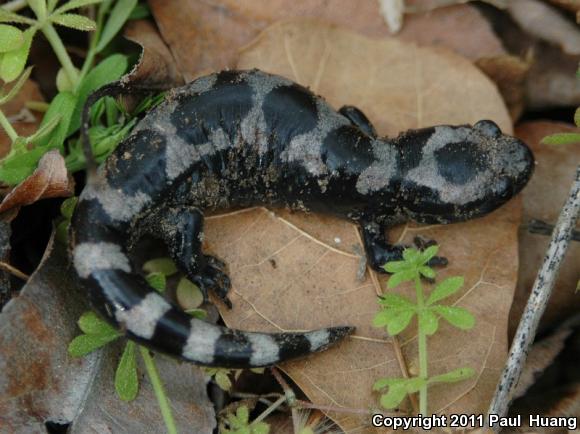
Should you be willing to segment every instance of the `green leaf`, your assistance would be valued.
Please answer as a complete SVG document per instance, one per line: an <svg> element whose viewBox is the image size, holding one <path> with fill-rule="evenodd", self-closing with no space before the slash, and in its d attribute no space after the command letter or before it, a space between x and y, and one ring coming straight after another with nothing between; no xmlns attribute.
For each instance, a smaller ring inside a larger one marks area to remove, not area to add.
<svg viewBox="0 0 580 434"><path fill-rule="evenodd" d="M0 65L0 78L6 82L10 82L16 79L21 74L25 67L33 37L37 29L31 27L24 31L23 34L24 42L19 48L3 54Z"/></svg>
<svg viewBox="0 0 580 434"><path fill-rule="evenodd" d="M461 276L456 276L448 278L437 284L435 288L431 293L426 303L427 305L431 305L452 295L456 292L463 286L464 282L464 278Z"/></svg>
<svg viewBox="0 0 580 434"><path fill-rule="evenodd" d="M207 312L203 309L187 309L189 310L185 310L185 312L193 317L201 320L205 320L207 317Z"/></svg>
<svg viewBox="0 0 580 434"><path fill-rule="evenodd" d="M24 42L23 32L19 29L13 26L4 24L0 24L0 53L11 51L20 48Z"/></svg>
<svg viewBox="0 0 580 434"><path fill-rule="evenodd" d="M160 257L148 261L143 264L143 270L147 273L161 273L166 276L170 276L176 273L177 269L174 263L171 258L167 257Z"/></svg>
<svg viewBox="0 0 580 434"><path fill-rule="evenodd" d="M116 392L120 399L124 401L131 401L135 399L137 395L139 386L136 356L136 345L133 341L128 341L116 370L114 383Z"/></svg>
<svg viewBox="0 0 580 434"><path fill-rule="evenodd" d="M418 392L421 388L427 384L427 380L423 378L417 377L412 377L414 378L405 379L404 383L403 381L403 386L408 394L410 394Z"/></svg>
<svg viewBox="0 0 580 434"><path fill-rule="evenodd" d="M129 20L137 20L146 18L150 16L151 14L149 7L144 3L138 3L132 11L128 19Z"/></svg>
<svg viewBox="0 0 580 434"><path fill-rule="evenodd" d="M574 122L577 127L580 127L580 107L576 109L574 116Z"/></svg>
<svg viewBox="0 0 580 434"><path fill-rule="evenodd" d="M75 85L70 79L68 73L62 66L58 72L56 78L56 85L59 92L67 91L71 92L74 91Z"/></svg>
<svg viewBox="0 0 580 434"><path fill-rule="evenodd" d="M270 426L267 423L263 422L256 422L251 424L251 430L252 434L269 434L270 430Z"/></svg>
<svg viewBox="0 0 580 434"><path fill-rule="evenodd" d="M149 273L146 277L146 281L147 281L149 285L159 292L164 292L166 289L166 279L165 275L159 272L152 272L154 273Z"/></svg>
<svg viewBox="0 0 580 434"><path fill-rule="evenodd" d="M379 296L379 302L382 306L386 306L394 308L406 308L413 307L414 303L406 297L396 294L392 293L387 293Z"/></svg>
<svg viewBox="0 0 580 434"><path fill-rule="evenodd" d="M38 18L42 20L46 17L47 10L46 5L46 1L44 0L27 0L27 2L29 6L34 12Z"/></svg>
<svg viewBox="0 0 580 434"><path fill-rule="evenodd" d="M387 387L399 385L403 383L408 379L404 378L393 378L385 377L387 378L382 378L376 381L373 385L373 390L375 391L379 391Z"/></svg>
<svg viewBox="0 0 580 434"><path fill-rule="evenodd" d="M389 388L388 393L382 395L380 399L380 403L383 408L387 409L391 409L395 408L400 405L400 404L407 395L405 388L401 385L397 386L393 386Z"/></svg>
<svg viewBox="0 0 580 434"><path fill-rule="evenodd" d="M57 148L64 151L64 140L66 139L71 117L77 104L77 97L70 92L60 92L55 97L50 104L48 109L43 118L41 125L42 127L56 117L60 117L60 121L58 127L48 136L38 141L37 146L42 147Z"/></svg>
<svg viewBox="0 0 580 434"><path fill-rule="evenodd" d="M386 271L390 273L394 273L402 271L410 269L409 268L409 264L405 261L390 261L383 267Z"/></svg>
<svg viewBox="0 0 580 434"><path fill-rule="evenodd" d="M83 31L94 31L96 28L96 23L92 20L82 15L76 14L63 14L61 15L55 15L51 17L51 21L59 25L78 30Z"/></svg>
<svg viewBox="0 0 580 434"><path fill-rule="evenodd" d="M420 258L420 262L423 264L427 264L431 259L437 255L439 249L439 245L432 245L434 246L430 246L422 252L421 253Z"/></svg>
<svg viewBox="0 0 580 434"><path fill-rule="evenodd" d="M103 50L120 30L128 19L131 13L137 4L138 0L118 0L114 6L110 13L109 18L105 24L98 43L96 47L96 51L97 53Z"/></svg>
<svg viewBox="0 0 580 434"><path fill-rule="evenodd" d="M420 252L417 250L413 248L407 248L403 250L403 259L408 263L410 263L415 264L418 260L420 257Z"/></svg>
<svg viewBox="0 0 580 434"><path fill-rule="evenodd" d="M218 385L221 389L225 391L229 391L232 387L232 383L229 377L228 372L230 371L223 370L219 370L215 375L215 380Z"/></svg>
<svg viewBox="0 0 580 434"><path fill-rule="evenodd" d="M32 173L36 169L38 162L44 153L46 153L46 149L40 148L35 148L23 154L15 155L4 160L0 168L0 180L6 184L11 185L15 185L19 183Z"/></svg>
<svg viewBox="0 0 580 434"><path fill-rule="evenodd" d="M550 135L544 137L541 141L541 143L551 145L565 145L577 143L580 143L580 133L558 133Z"/></svg>
<svg viewBox="0 0 580 434"><path fill-rule="evenodd" d="M435 272L431 267L427 266L424 265L419 268L419 273L425 277L429 279L433 279L436 277L436 273Z"/></svg>
<svg viewBox="0 0 580 434"><path fill-rule="evenodd" d="M380 328L387 326L393 319L397 315L399 311L398 309L386 309L376 314L373 320L373 326Z"/></svg>
<svg viewBox="0 0 580 434"><path fill-rule="evenodd" d="M417 270L414 268L394 273L389 279L387 284L387 288L391 289L396 287L402 283L414 280L417 276Z"/></svg>
<svg viewBox="0 0 580 434"><path fill-rule="evenodd" d="M33 67L28 67L20 76L17 81L6 94L0 97L0 105L5 104L11 100L16 96L30 76Z"/></svg>
<svg viewBox="0 0 580 434"><path fill-rule="evenodd" d="M108 335L88 335L84 334L76 337L72 340L68 347L68 353L73 357L81 357L92 352L97 349L118 338L118 336Z"/></svg>
<svg viewBox="0 0 580 434"><path fill-rule="evenodd" d="M70 220L78 202L79 197L78 199L77 195L72 197L68 198L63 201L60 208L61 215L68 220Z"/></svg>
<svg viewBox="0 0 580 434"><path fill-rule="evenodd" d="M37 22L34 20L17 14L6 10L0 7L0 22L22 23L25 24L33 25Z"/></svg>
<svg viewBox="0 0 580 434"><path fill-rule="evenodd" d="M27 142L31 143L36 144L52 133L52 131L56 128L60 121L60 116L51 119L43 125L39 127L37 131L32 135L26 138Z"/></svg>
<svg viewBox="0 0 580 434"><path fill-rule="evenodd" d="M415 313L416 313L414 309L410 310L403 310L399 311L387 325L387 331L391 336L395 336L404 330L409 324Z"/></svg>
<svg viewBox="0 0 580 434"><path fill-rule="evenodd" d="M450 383L462 381L472 377L476 372L471 368L458 368L450 372L432 377L428 381L428 383Z"/></svg>
<svg viewBox="0 0 580 434"><path fill-rule="evenodd" d="M427 336L433 335L437 331L439 323L438 317L434 313L429 310L427 310L418 316L419 320L419 327Z"/></svg>
<svg viewBox="0 0 580 434"><path fill-rule="evenodd" d="M128 61L126 56L119 54L113 54L103 60L93 68L89 72L80 83L77 92L78 99L69 126L68 135L74 133L80 126L82 110L85 102L90 93L103 86L111 82L118 80L125 72L128 66Z"/></svg>
<svg viewBox="0 0 580 434"><path fill-rule="evenodd" d="M101 0L73 0L64 4L58 8L53 12L56 14L61 14L70 10L76 9L81 7L86 6L93 4L101 3L103 1Z"/></svg>
<svg viewBox="0 0 580 434"><path fill-rule="evenodd" d="M185 277L179 280L176 290L176 296L178 303L181 308L185 310L189 310L197 308L204 302L204 297L199 287Z"/></svg>
<svg viewBox="0 0 580 434"><path fill-rule="evenodd" d="M91 311L87 311L81 315L78 321L78 326L85 334L90 335L94 335L111 336L114 338L122 336L122 334L96 314L95 312Z"/></svg>
<svg viewBox="0 0 580 434"><path fill-rule="evenodd" d="M451 306L436 305L431 308L439 314L447 321L454 326L463 330L471 329L475 323L475 319L472 314L463 308Z"/></svg>
<svg viewBox="0 0 580 434"><path fill-rule="evenodd" d="M237 411L236 414L237 418L242 424L247 425L249 421L249 411L247 407L245 406L240 406Z"/></svg>

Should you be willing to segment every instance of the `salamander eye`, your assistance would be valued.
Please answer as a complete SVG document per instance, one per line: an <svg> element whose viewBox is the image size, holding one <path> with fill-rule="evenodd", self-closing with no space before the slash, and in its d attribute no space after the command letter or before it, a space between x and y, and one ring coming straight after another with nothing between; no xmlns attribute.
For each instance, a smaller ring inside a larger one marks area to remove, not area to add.
<svg viewBox="0 0 580 434"><path fill-rule="evenodd" d="M496 137L502 134L501 130L496 123L490 120L482 120L475 123L474 128L479 131L483 134L489 137Z"/></svg>

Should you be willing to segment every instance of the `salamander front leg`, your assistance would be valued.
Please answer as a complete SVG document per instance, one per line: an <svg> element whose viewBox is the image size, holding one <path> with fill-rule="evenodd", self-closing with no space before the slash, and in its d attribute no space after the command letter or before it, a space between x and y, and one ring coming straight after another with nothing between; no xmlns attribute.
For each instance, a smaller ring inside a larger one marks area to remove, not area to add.
<svg viewBox="0 0 580 434"><path fill-rule="evenodd" d="M177 267L193 282L200 288L206 300L208 291L213 291L230 309L232 305L227 295L231 285L230 279L225 272L225 264L214 256L204 255L201 248L203 239L203 215L199 209L192 207L185 208L172 208L165 211L159 220L159 225L158 229L168 248L169 252Z"/></svg>
<svg viewBox="0 0 580 434"><path fill-rule="evenodd" d="M387 262L401 260L403 249L410 247L406 245L389 244L385 237L385 228L377 223L372 222L361 224L361 228L365 250L369 263L374 270L382 273L386 273L383 267ZM436 256L429 261L429 266L444 266L448 263L447 258ZM427 247L434 242L422 240L422 238L416 237L414 241L416 246L420 249Z"/></svg>
<svg viewBox="0 0 580 434"><path fill-rule="evenodd" d="M375 128L367 117L361 110L354 106L346 105L340 108L339 113L346 117L351 123L359 128L363 132L372 138L376 138L377 134Z"/></svg>

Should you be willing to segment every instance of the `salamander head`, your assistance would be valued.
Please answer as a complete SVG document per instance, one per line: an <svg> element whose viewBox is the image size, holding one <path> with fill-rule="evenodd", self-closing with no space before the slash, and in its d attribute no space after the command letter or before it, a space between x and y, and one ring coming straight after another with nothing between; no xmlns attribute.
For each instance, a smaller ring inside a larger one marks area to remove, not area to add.
<svg viewBox="0 0 580 434"><path fill-rule="evenodd" d="M530 149L520 140L504 134L494 122L483 119L472 126L440 126L408 132L396 139L400 152L400 174L401 180L399 196L406 213L413 220L424 223L450 223L484 215L494 210L506 202L525 186L533 171L534 159Z"/></svg>

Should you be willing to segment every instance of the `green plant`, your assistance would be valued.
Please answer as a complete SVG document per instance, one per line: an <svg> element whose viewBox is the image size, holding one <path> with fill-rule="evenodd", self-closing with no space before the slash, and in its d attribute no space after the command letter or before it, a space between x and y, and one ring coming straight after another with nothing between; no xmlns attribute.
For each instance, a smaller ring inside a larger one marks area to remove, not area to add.
<svg viewBox="0 0 580 434"><path fill-rule="evenodd" d="M270 428L268 424L258 420L251 422L249 420L249 409L245 406L240 406L235 413L228 413L222 423L220 423L220 434L267 434L270 432Z"/></svg>
<svg viewBox="0 0 580 434"><path fill-rule="evenodd" d="M409 281L414 282L416 298L415 302L403 296L392 293L385 294L378 299L381 309L372 322L375 327L385 328L390 335L397 335L406 329L416 315L418 323L419 376L408 378L382 378L375 382L373 389L377 391L389 390L381 395L380 402L384 408L389 409L397 407L407 395L419 392L420 402L420 413L424 416L428 415L427 388L433 384L457 382L471 377L475 372L470 368L460 368L444 374L428 377L427 337L437 332L441 318L458 328L465 330L472 328L475 321L473 316L463 308L438 303L457 292L464 283L463 277L453 277L445 279L437 285L426 299L421 278L435 279L436 272L426 264L438 253L438 246L432 246L421 252L415 249L404 249L403 260L389 262L384 267L386 271L393 274L389 279L387 287L392 288Z"/></svg>
<svg viewBox="0 0 580 434"><path fill-rule="evenodd" d="M232 383L229 376L233 375L236 380L244 370L238 369L216 368L205 367L201 369L203 369L206 374L213 378L216 383L221 389L225 391L229 391L232 387ZM264 368L250 368L250 371L260 375L264 372Z"/></svg>
<svg viewBox="0 0 580 434"><path fill-rule="evenodd" d="M564 145L576 143L580 143L580 133L571 132L569 133L557 133L549 135L543 138L541 142L544 144L553 145ZM580 107L575 111L574 118L574 122L576 127L580 128Z"/></svg>
<svg viewBox="0 0 580 434"><path fill-rule="evenodd" d="M16 95L30 74L30 69L24 70L35 33L42 32L50 44L61 65L57 78L57 87L59 92L49 104L38 131L30 137L20 137L0 109L0 125L11 139L11 151L0 162L0 182L10 185L16 185L31 174L42 155L51 149L57 149L64 155L67 167L72 172L83 169L86 164L79 140L71 140L67 147L64 142L79 130L82 108L89 94L101 86L119 79L128 70L129 62L125 55L113 53L103 58L95 65L97 55L102 54L127 20L136 12L136 16L143 16L143 7L138 8L137 0L72 0L59 5L57 0L28 0L27 4L35 15L34 19L0 8L0 76L6 83L18 79L9 92L3 89L0 95L0 106ZM96 160L101 162L128 133L136 122L135 115L142 111L137 110L131 116L111 98L106 98L92 109L89 134ZM54 25L93 32L85 59L80 70L74 66ZM96 8L96 21L70 11L88 6ZM149 102L158 101L157 97L151 97ZM27 27L22 30L12 24Z"/></svg>

